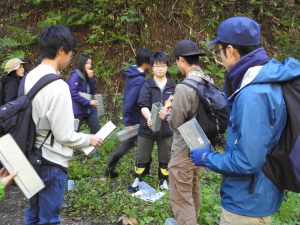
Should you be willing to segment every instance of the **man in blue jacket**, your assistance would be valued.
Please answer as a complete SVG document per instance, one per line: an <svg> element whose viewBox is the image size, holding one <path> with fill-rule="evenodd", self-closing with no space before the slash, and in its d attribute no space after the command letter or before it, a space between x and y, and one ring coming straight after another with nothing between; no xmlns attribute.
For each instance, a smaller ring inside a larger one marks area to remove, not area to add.
<svg viewBox="0 0 300 225"><path fill-rule="evenodd" d="M145 77L151 68L150 59L153 53L150 49L145 48L137 49L136 58L136 65L132 65L127 68L123 73L126 78L125 84L125 88L123 106L123 122L125 126L125 129L129 132L133 130L133 126L140 123L141 113L139 108L137 104L141 87L142 87L145 81ZM133 137L124 141L120 143L116 150L110 157L108 161L107 166L104 171L103 175L107 177L114 178L118 176L117 172L114 171L120 158L124 155L133 147L137 137Z"/></svg>
<svg viewBox="0 0 300 225"><path fill-rule="evenodd" d="M281 63L274 59L270 60L264 48L260 47L260 25L252 19L245 17L232 17L222 22L217 29L216 39L209 43L209 45L217 44L217 52L227 71L225 79L225 89L231 109L231 114L227 131L226 145L224 153L213 152L210 145L202 149L191 150L190 155L196 165L203 166L223 175L221 190L222 211L220 225L233 225L271 224L271 215L278 210L282 203L284 196L284 192L274 185L270 179L266 177L262 169L267 156L278 142L286 122L286 110L281 88L280 82L296 78L300 73L300 63L294 59L290 58Z"/></svg>

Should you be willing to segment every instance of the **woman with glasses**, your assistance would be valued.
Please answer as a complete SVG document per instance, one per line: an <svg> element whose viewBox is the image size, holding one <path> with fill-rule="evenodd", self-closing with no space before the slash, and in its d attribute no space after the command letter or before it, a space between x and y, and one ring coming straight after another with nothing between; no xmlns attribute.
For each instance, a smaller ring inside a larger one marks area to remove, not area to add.
<svg viewBox="0 0 300 225"><path fill-rule="evenodd" d="M167 166L170 159L170 155L172 140L172 132L167 122L160 121L161 127L159 131L153 132L151 128L154 122L151 118L151 109L153 103L161 103L163 106L167 100L172 96L176 85L174 81L167 77L168 63L168 57L163 53L160 52L153 55L150 60L154 76L155 77L147 79L144 85L142 86L139 97L138 104L142 114L140 124L138 136L138 144L136 157L135 172L136 178L132 185L128 189L132 194L138 190L138 183L149 173L152 156L151 158L154 143L158 144L157 145L159 166L158 171L159 186L163 189L168 189L168 173Z"/></svg>

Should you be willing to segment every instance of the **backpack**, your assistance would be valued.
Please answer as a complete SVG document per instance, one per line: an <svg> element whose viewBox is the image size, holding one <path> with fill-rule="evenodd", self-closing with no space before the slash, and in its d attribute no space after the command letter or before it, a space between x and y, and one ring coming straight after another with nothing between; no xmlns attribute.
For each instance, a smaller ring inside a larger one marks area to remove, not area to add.
<svg viewBox="0 0 300 225"><path fill-rule="evenodd" d="M8 133L10 133L25 155L29 160L35 169L38 170L41 161L35 150L34 146L36 135L36 127L34 122L32 118L32 100L37 93L45 86L50 83L61 78L54 74L47 74L38 81L30 90L27 95L24 95L24 87L26 76L22 78L19 88L18 94L18 98L1 106L0 109L0 137ZM43 143L39 149L41 148L47 138L51 135L51 131L49 131L46 138Z"/></svg>
<svg viewBox="0 0 300 225"><path fill-rule="evenodd" d="M285 101L287 112L287 120L281 137L278 144L275 147L270 154L267 155L267 159L263 166L263 170L266 176L273 181L273 183L283 190L289 190L295 192L300 192L300 112L300 79L295 79L295 80L286 82L281 85L283 92L283 96Z"/></svg>
<svg viewBox="0 0 300 225"><path fill-rule="evenodd" d="M1 107L4 103L4 89L3 78L5 77L1 76L0 77L0 105Z"/></svg>
<svg viewBox="0 0 300 225"><path fill-rule="evenodd" d="M227 128L230 111L228 106L226 97L223 91L214 85L213 80L207 75L205 75L200 77L202 78L200 82L188 78L184 79L181 83L190 87L196 90L199 96L199 104L196 116L195 116L198 122L208 138L213 145L214 145L220 142Z"/></svg>

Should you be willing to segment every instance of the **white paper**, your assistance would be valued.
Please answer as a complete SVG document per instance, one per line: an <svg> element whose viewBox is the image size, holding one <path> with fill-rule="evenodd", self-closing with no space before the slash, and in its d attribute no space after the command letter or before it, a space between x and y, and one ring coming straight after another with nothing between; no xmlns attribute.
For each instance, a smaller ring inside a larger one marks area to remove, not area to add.
<svg viewBox="0 0 300 225"><path fill-rule="evenodd" d="M81 97L82 95L82 97L87 99L88 100L92 100L92 96L93 95L82 92L78 92Z"/></svg>
<svg viewBox="0 0 300 225"><path fill-rule="evenodd" d="M208 144L210 144L210 142L198 122L195 118L193 118L180 126L179 128L178 126L178 130L184 139L186 143L190 149L201 148L205 147Z"/></svg>
<svg viewBox="0 0 300 225"><path fill-rule="evenodd" d="M10 134L0 137L0 160L9 173L18 172L16 177L14 179L16 183L28 199L33 196L46 186L44 184L34 169Z"/></svg>
<svg viewBox="0 0 300 225"><path fill-rule="evenodd" d="M51 128L50 123L47 117L48 116L42 116L44 117L40 117L37 124L37 130L50 130ZM79 119L74 119L74 131L77 131L79 127L79 123L80 123Z"/></svg>
<svg viewBox="0 0 300 225"><path fill-rule="evenodd" d="M139 125L140 124L137 124L133 126L134 129L133 130L129 132L125 129L118 132L117 135L119 139L121 142L129 139L130 138L134 137L138 135Z"/></svg>
<svg viewBox="0 0 300 225"><path fill-rule="evenodd" d="M115 130L116 126L110 121L106 123L95 135L103 140L104 140ZM92 146L87 146L89 147L84 147L80 149L87 155L89 155L95 148Z"/></svg>

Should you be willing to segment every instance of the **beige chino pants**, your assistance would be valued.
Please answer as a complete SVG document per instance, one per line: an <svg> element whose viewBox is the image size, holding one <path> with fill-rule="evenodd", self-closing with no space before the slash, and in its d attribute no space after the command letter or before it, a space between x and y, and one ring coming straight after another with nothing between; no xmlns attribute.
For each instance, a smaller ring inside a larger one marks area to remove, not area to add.
<svg viewBox="0 0 300 225"><path fill-rule="evenodd" d="M169 163L169 184L170 200L172 208L175 218L179 225L197 225L197 217L199 216L201 204L200 182L199 178L200 174L200 168L195 166L191 160L188 155L188 151L182 151L178 153L172 153L170 162Z"/></svg>

